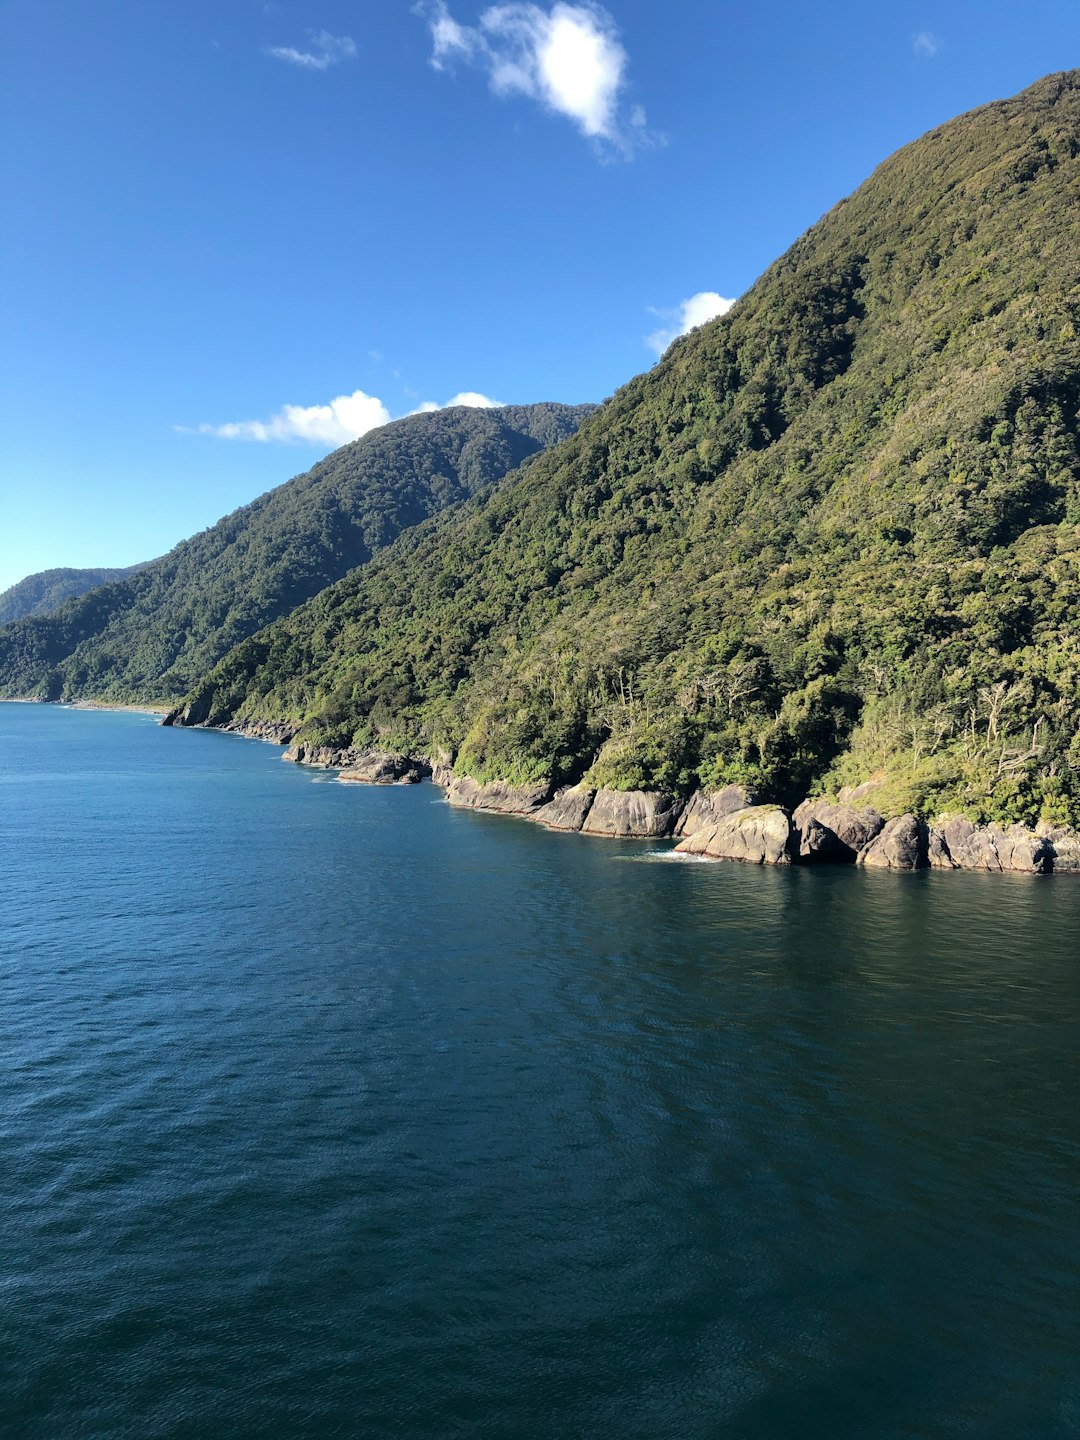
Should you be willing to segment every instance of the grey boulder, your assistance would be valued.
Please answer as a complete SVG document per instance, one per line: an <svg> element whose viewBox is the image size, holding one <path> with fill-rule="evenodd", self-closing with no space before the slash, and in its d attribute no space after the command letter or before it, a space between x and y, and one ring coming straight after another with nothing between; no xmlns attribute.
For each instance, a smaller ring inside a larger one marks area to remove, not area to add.
<svg viewBox="0 0 1080 1440"><path fill-rule="evenodd" d="M583 833L623 838L645 838L670 835L682 810L682 801L664 792L656 791L620 791L601 789L596 792L581 828Z"/></svg>
<svg viewBox="0 0 1080 1440"><path fill-rule="evenodd" d="M596 791L587 787L575 786L559 790L552 799L535 813L535 819L554 830L567 831L580 831L590 811Z"/></svg>
<svg viewBox="0 0 1080 1440"><path fill-rule="evenodd" d="M694 791L678 819L674 832L677 837L689 836L708 825L713 825L726 816L740 810L753 807L757 799L745 786L732 784L718 791Z"/></svg>
<svg viewBox="0 0 1080 1440"><path fill-rule="evenodd" d="M748 807L732 813L682 839L675 849L681 853L703 855L718 859L731 859L760 865L786 865L791 864L794 834L789 813L779 806L764 805Z"/></svg>
<svg viewBox="0 0 1080 1440"><path fill-rule="evenodd" d="M349 783L385 784L416 783L430 773L427 765L408 756L384 752L370 752L359 757L355 763L338 775L339 781Z"/></svg>
<svg viewBox="0 0 1080 1440"><path fill-rule="evenodd" d="M900 870L912 870L927 863L928 828L912 814L906 814L886 822L878 834L857 856L857 863L867 867Z"/></svg>
<svg viewBox="0 0 1080 1440"><path fill-rule="evenodd" d="M1080 833L1065 827L1041 825L1037 828L1040 836L1046 840L1052 851L1052 865L1054 873L1069 874L1080 874Z"/></svg>
<svg viewBox="0 0 1080 1440"><path fill-rule="evenodd" d="M450 776L447 787L447 799L452 806L477 809L505 814L530 815L545 804L550 794L550 787L547 783L523 787L513 787L503 780L481 783L469 776Z"/></svg>
<svg viewBox="0 0 1080 1440"><path fill-rule="evenodd" d="M858 808L848 803L836 803L823 799L802 801L792 817L799 837L799 855L804 862L823 861L852 862L880 834L885 824L884 818L873 808Z"/></svg>

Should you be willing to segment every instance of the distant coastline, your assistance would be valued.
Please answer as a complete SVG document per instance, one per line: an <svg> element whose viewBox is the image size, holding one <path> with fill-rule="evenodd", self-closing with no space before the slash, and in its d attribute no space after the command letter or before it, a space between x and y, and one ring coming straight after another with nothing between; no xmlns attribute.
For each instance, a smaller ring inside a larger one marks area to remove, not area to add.
<svg viewBox="0 0 1080 1440"><path fill-rule="evenodd" d="M76 709L115 711L144 714L156 716L163 716L168 713L167 707L162 706L158 707L144 704L129 704L98 701L81 701L60 702Z"/></svg>
<svg viewBox="0 0 1080 1440"><path fill-rule="evenodd" d="M131 704L116 702L83 700L67 701L47 701L32 697L22 697L0 696L0 703L36 705L54 704L64 708L87 710L112 711L144 714L162 717L169 713L167 707L144 704Z"/></svg>

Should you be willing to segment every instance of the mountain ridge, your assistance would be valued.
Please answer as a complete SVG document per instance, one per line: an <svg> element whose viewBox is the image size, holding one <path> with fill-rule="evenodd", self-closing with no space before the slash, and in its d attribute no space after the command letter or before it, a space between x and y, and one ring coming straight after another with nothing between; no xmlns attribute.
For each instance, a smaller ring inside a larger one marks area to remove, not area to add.
<svg viewBox="0 0 1080 1440"><path fill-rule="evenodd" d="M69 601L48 618L17 621L0 630L0 689L16 697L172 703L233 645L363 563L407 527L487 486L550 444L571 433L592 408L543 402L532 406L458 407L404 417L343 446L302 474L255 499L130 576Z"/></svg>
<svg viewBox="0 0 1080 1440"><path fill-rule="evenodd" d="M18 619L48 616L66 601L79 596L103 584L126 578L148 562L125 567L101 567L81 568L57 567L28 575L0 593L0 626Z"/></svg>
<svg viewBox="0 0 1080 1440"><path fill-rule="evenodd" d="M1071 619L1080 600L1080 256L1074 219L1080 199L1080 71L1047 77L1019 96L968 112L894 154L782 255L727 315L676 341L654 369L628 383L572 436L494 492L408 532L370 564L230 652L188 695L188 716L214 725L287 721L306 745L449 751L458 774L483 783L676 792L741 783L784 803L880 777L889 812L957 809L984 821L1080 820L1080 655Z"/></svg>

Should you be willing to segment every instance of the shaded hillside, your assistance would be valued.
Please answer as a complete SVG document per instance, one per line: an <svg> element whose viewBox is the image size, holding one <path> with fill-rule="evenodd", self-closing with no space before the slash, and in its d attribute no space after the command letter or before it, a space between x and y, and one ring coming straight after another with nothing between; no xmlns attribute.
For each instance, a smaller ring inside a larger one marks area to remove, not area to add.
<svg viewBox="0 0 1080 1440"><path fill-rule="evenodd" d="M67 603L50 619L19 621L0 632L0 693L53 699L82 697L150 700L175 698L232 646L363 563L406 528L484 488L542 448L569 436L592 407L543 404L485 409L462 407L414 416L389 424L340 449L304 474L228 516L132 576Z"/></svg>
<svg viewBox="0 0 1080 1440"><path fill-rule="evenodd" d="M54 568L28 576L0 594L0 626L22 618L46 616L54 612L67 600L82 595L103 584L124 579L142 567L131 566L118 568Z"/></svg>
<svg viewBox="0 0 1080 1440"><path fill-rule="evenodd" d="M404 537L375 562L236 649L191 693L191 720L289 718L310 742L453 749L459 774L675 790L742 780L781 800L878 775L890 809L959 807L978 817L1080 819L1080 457L1080 72L1071 72L957 119L900 151L799 240L727 315L676 342L655 369L631 382L569 439L491 495Z"/></svg>

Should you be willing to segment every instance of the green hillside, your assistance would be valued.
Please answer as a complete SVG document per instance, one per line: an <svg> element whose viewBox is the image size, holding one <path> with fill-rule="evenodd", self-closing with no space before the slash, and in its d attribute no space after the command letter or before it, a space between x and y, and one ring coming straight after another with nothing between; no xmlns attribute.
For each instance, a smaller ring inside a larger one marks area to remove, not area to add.
<svg viewBox="0 0 1080 1440"><path fill-rule="evenodd" d="M490 409L457 408L409 417L376 430L337 451L307 472L232 514L128 578L71 601L48 619L25 620L0 630L0 694L57 699L174 700L231 647L363 563L406 528L484 488L542 448L569 436L592 407L541 404Z"/></svg>
<svg viewBox="0 0 1080 1440"><path fill-rule="evenodd" d="M739 779L782 801L875 776L885 782L874 803L890 810L960 808L979 818L1080 820L1080 454L1080 72L1069 72L948 123L897 153L778 260L728 314L675 343L655 369L629 383L570 439L486 496L409 533L367 566L234 650L191 692L189 720L291 719L307 741L455 751L457 771L477 776L678 790Z"/></svg>
<svg viewBox="0 0 1080 1440"><path fill-rule="evenodd" d="M65 601L84 594L101 585L126 578L140 566L116 568L56 568L32 574L0 593L0 626L25 617L46 616L56 611Z"/></svg>

